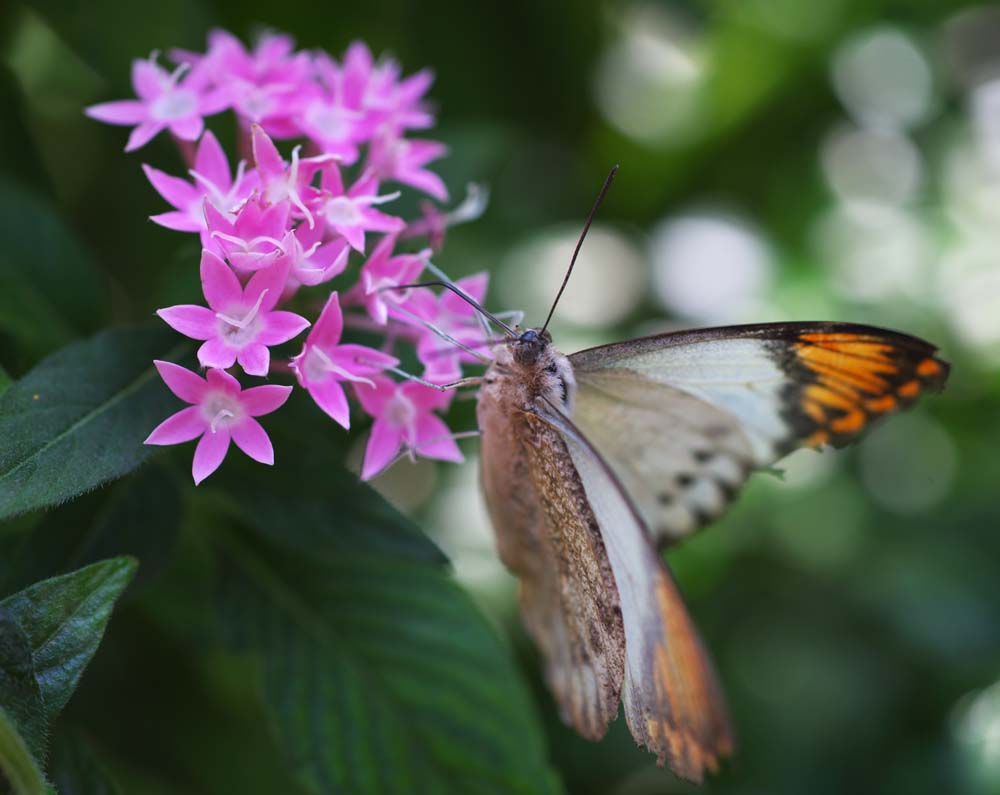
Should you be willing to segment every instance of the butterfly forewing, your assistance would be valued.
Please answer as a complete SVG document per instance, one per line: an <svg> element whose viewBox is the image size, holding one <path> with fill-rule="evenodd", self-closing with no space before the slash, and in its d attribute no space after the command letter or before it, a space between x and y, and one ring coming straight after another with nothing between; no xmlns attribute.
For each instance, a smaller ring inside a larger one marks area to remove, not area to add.
<svg viewBox="0 0 1000 795"><path fill-rule="evenodd" d="M877 418L909 405L926 390L942 387L949 367L934 356L934 347L909 335L853 324L803 323L726 327L660 335L592 349L571 355L578 385L574 421L604 455L661 544L676 541L719 515L752 468L766 467L797 446L843 445L856 439Z"/></svg>

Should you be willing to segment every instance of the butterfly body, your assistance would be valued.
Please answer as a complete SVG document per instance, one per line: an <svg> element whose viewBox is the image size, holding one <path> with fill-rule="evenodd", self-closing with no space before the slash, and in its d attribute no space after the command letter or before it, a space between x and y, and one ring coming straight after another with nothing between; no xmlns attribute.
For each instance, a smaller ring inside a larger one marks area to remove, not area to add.
<svg viewBox="0 0 1000 795"><path fill-rule="evenodd" d="M659 551L721 515L752 470L770 466L792 448L852 442L876 418L909 405L923 391L941 388L949 370L927 342L895 332L849 324L805 323L729 327L660 335L564 355L555 350L546 332L533 329L517 334L500 346L483 380L477 409L481 438L481 482L503 562L519 577L521 609L529 632L543 655L547 680L565 721L590 740L602 737L621 700L632 736L682 777L699 780L733 749L733 735L713 667Z"/></svg>

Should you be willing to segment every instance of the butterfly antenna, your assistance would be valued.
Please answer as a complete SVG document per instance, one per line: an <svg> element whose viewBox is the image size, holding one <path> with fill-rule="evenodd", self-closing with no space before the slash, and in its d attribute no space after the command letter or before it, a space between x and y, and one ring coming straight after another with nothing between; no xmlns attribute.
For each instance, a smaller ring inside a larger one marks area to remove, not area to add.
<svg viewBox="0 0 1000 795"><path fill-rule="evenodd" d="M620 165L616 164L611 169L588 216L576 245L568 268L562 283L542 328L542 333L546 330L556 307L567 285L583 243L595 216L604 199Z"/></svg>
<svg viewBox="0 0 1000 795"><path fill-rule="evenodd" d="M442 287L454 293L471 306L482 315L496 324L512 337L517 338L517 333L509 325L487 310L474 299L455 285L445 281L427 281L425 282L390 286L381 288L380 292L392 290L432 287Z"/></svg>

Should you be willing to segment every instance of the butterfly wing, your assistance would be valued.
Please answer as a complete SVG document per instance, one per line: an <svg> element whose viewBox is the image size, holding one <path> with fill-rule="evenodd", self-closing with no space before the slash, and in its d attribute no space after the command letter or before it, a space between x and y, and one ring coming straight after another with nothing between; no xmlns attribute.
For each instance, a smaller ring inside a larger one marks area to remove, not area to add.
<svg viewBox="0 0 1000 795"><path fill-rule="evenodd" d="M502 561L520 580L520 604L526 627L544 657L547 680L559 706L563 720L588 739L599 740L617 713L624 674L625 639L617 589L600 531L558 432L533 414L521 411L500 413L493 404L481 403L479 420L484 429L481 480Z"/></svg>
<svg viewBox="0 0 1000 795"><path fill-rule="evenodd" d="M861 325L834 323L795 323L727 327L666 334L586 350L570 356L578 386L573 420L610 464L660 544L679 540L721 514L752 469L767 467L798 446L844 445L859 437L877 418L910 405L923 392L942 388L949 366L935 356L935 348L922 340L896 332Z"/></svg>
<svg viewBox="0 0 1000 795"><path fill-rule="evenodd" d="M570 475L584 488L588 508L597 523L616 583L624 630L626 658L622 697L627 724L636 741L657 755L658 764L667 763L678 776L700 782L705 770L716 771L720 757L732 753L733 740L726 708L711 662L666 565L650 541L649 532L617 476L578 428L551 405L539 406L539 415L548 425L559 430L563 451L571 462Z"/></svg>

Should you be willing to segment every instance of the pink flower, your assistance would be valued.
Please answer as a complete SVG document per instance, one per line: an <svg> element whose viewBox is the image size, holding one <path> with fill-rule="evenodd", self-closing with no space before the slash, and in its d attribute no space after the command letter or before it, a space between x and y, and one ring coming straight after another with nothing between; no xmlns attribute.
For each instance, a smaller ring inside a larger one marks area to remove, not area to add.
<svg viewBox="0 0 1000 795"><path fill-rule="evenodd" d="M359 74L357 64L348 62L342 70L334 60L324 53L319 53L315 60L316 73L325 89L306 104L298 120L301 132L312 140L323 152L339 157L344 164L352 165L359 157L358 144L371 137L374 127L373 119L361 109L365 86L368 76L367 70Z"/></svg>
<svg viewBox="0 0 1000 795"><path fill-rule="evenodd" d="M293 313L273 310L281 295L288 273L288 265L280 263L256 272L244 289L231 269L212 252L204 250L201 262L201 278L204 295L210 308L196 305L181 305L158 310L157 314L174 329L189 337L205 341L198 351L199 363L205 367L229 368L237 361L248 375L266 376L269 369L269 346L285 342L293 338L309 325L308 321Z"/></svg>
<svg viewBox="0 0 1000 795"><path fill-rule="evenodd" d="M224 93L215 89L199 75L192 74L182 81L182 77L189 67L181 65L171 74L157 64L154 55L148 60L133 61L132 83L139 99L97 104L86 109L87 115L100 121L120 125L137 125L130 136L124 151L132 151L141 147L165 128L180 139L194 141L200 136L204 127L203 117L220 112L228 106L228 100Z"/></svg>
<svg viewBox="0 0 1000 795"><path fill-rule="evenodd" d="M177 397L192 405L174 414L161 423L143 443L153 445L171 445L186 442L201 437L194 454L192 472L196 485L215 471L225 458L231 440L246 454L254 460L269 465L274 463L273 447L266 433L255 417L273 412L285 402L292 390L291 386L265 385L242 391L239 382L223 370L209 369L206 380L188 370L173 363L158 360L153 362L167 386Z"/></svg>
<svg viewBox="0 0 1000 795"><path fill-rule="evenodd" d="M310 186L316 173L327 164L334 160L333 155L325 155L299 160L299 146L293 149L291 163L287 166L270 138L259 125L252 125L252 141L255 165L261 182L263 200L266 205L277 204L288 199L307 221L310 227L315 225L312 213L306 203L314 200L319 194L318 190Z"/></svg>
<svg viewBox="0 0 1000 795"><path fill-rule="evenodd" d="M364 410L375 418L367 445L362 468L362 479L367 480L382 471L404 447L414 454L445 461L460 462L464 459L446 424L433 411L446 408L451 398L451 393L441 391L410 381L399 385L386 377L376 376L372 385L355 383L355 392Z"/></svg>
<svg viewBox="0 0 1000 795"><path fill-rule="evenodd" d="M372 175L363 175L349 190L345 191L339 169L334 163L323 171L322 188L327 195L320 208L320 212L332 230L346 238L351 247L359 251L364 252L366 231L395 232L405 227L405 222L401 219L376 210L372 207L398 198L398 193L378 196L378 181Z"/></svg>
<svg viewBox="0 0 1000 795"><path fill-rule="evenodd" d="M349 428L349 410L346 396L341 382L348 381L375 386L370 378L386 368L398 365L397 359L382 352L365 346L340 343L343 326L343 320L337 292L333 292L309 334L302 352L292 359L291 365L300 383L327 414L345 428Z"/></svg>
<svg viewBox="0 0 1000 795"><path fill-rule="evenodd" d="M227 158L216 138L211 131L206 131L201 138L196 152L194 168L189 172L193 180L189 182L143 164L143 168L150 182L160 195L176 209L152 216L151 220L165 227L178 231L202 232L202 242L205 247L212 247L208 239L204 205L206 201L221 213L232 218L235 211L249 196L258 183L256 172L246 173L243 160L238 164L235 179L232 175Z"/></svg>
<svg viewBox="0 0 1000 795"><path fill-rule="evenodd" d="M343 238L338 237L323 243L325 229L318 225L312 228L305 224L300 224L294 231L286 233L281 243L290 267L289 274L282 297L283 301L289 299L302 285L313 286L326 282L343 272L347 265L351 249Z"/></svg>
<svg viewBox="0 0 1000 795"><path fill-rule="evenodd" d="M444 291L437 296L428 290L414 290L405 303L406 309L468 347L488 353L484 348L488 339L477 312L473 307L451 291ZM417 345L417 353L420 360L425 366L424 378L436 383L443 383L461 378L461 362L476 363L476 359L469 354L429 329L420 328L420 335ZM457 280L456 285L479 303L483 303L488 287L488 273L482 273Z"/></svg>
<svg viewBox="0 0 1000 795"><path fill-rule="evenodd" d="M212 244L205 247L224 256L236 270L244 272L258 270L269 267L285 253L282 242L289 225L290 205L287 201L269 206L264 205L259 194L255 194L240 207L233 219L206 202L203 208L209 237Z"/></svg>
<svg viewBox="0 0 1000 795"><path fill-rule="evenodd" d="M430 70L426 69L400 81L401 68L394 59L382 58L378 64L374 64L369 50L363 42L353 42L345 55L345 71L349 69L357 81L364 80L363 108L373 114L380 124L394 131L406 128L426 128L433 125L434 117L422 104L423 97L435 78Z"/></svg>
<svg viewBox="0 0 1000 795"><path fill-rule="evenodd" d="M369 167L379 179L390 180L405 184L427 193L439 201L447 201L448 191L442 179L435 173L425 168L426 164L447 154L447 147L441 143L423 140L410 140L390 135L385 135L373 140L369 155Z"/></svg>
<svg viewBox="0 0 1000 795"><path fill-rule="evenodd" d="M413 283L419 276L425 266L427 252L391 256L397 239L394 235L389 235L381 240L361 269L360 280L345 298L354 303L363 303L372 319L380 325L386 325L390 307L406 300L408 292L403 290L387 292L383 292L384 288Z"/></svg>
<svg viewBox="0 0 1000 795"><path fill-rule="evenodd" d="M195 73L225 87L230 103L238 115L247 122L262 124L271 134L280 137L294 137L299 134L293 118L304 101L317 91L310 77L313 69L308 53L294 53L294 40L288 35L268 33L262 36L252 51L248 51L237 37L225 30L216 29L210 32L208 39L209 46L205 55L179 50L172 51L172 57L193 65Z"/></svg>

